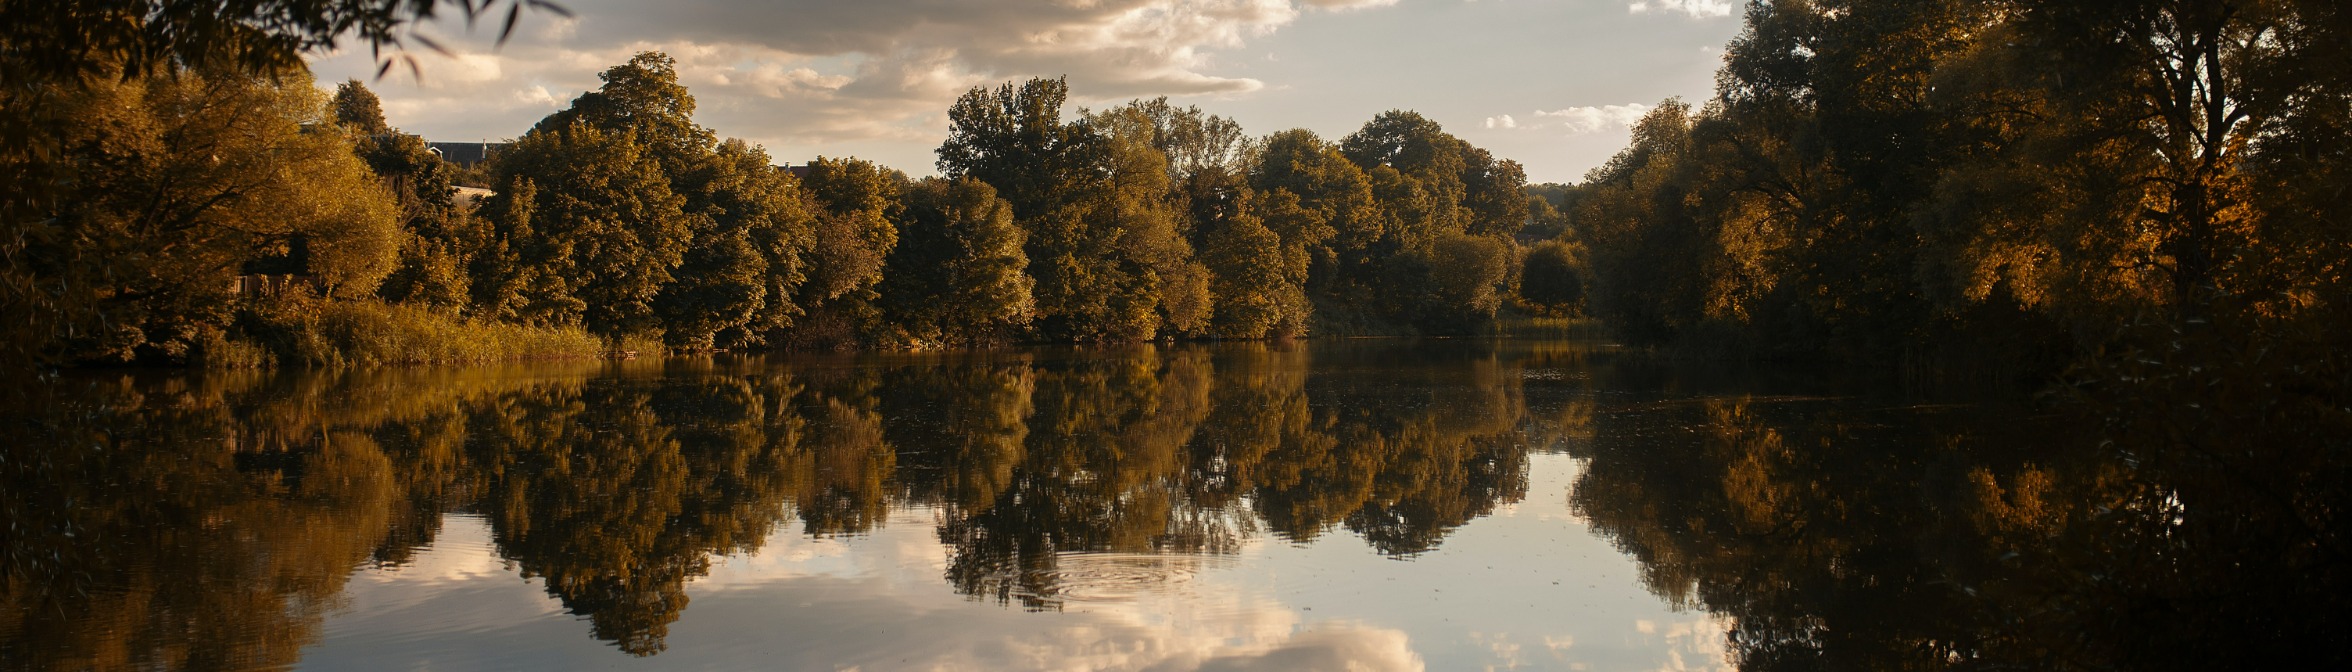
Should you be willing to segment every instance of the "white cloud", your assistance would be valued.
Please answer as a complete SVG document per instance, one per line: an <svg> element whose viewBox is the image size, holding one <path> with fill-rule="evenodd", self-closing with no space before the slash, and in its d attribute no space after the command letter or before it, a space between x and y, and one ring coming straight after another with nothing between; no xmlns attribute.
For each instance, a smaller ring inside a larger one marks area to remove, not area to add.
<svg viewBox="0 0 2352 672"><path fill-rule="evenodd" d="M1585 135L1626 128L1637 122L1653 108L1649 105L1635 103L1620 105L1570 107L1557 110L1536 110L1530 119L1523 122L1507 114L1484 118L1484 127L1488 129L1516 129L1558 131L1571 135Z"/></svg>
<svg viewBox="0 0 2352 672"><path fill-rule="evenodd" d="M1394 0L1095 0L1040 3L1009 0L787 0L746 4L715 0L568 0L574 18L529 14L503 50L492 50L487 29L466 34L456 25L426 26L422 31L463 54L452 59L415 51L425 76L419 83L400 75L371 85L385 100L393 124L429 136L517 136L552 108L599 84L595 74L645 49L671 54L698 101L698 120L726 135L767 143L785 159L802 159L799 147L870 140L937 140L948 104L970 87L1038 76L1068 76L1076 104L1162 95L1239 95L1265 88L1258 79L1221 72L1216 57L1289 25L1310 11L1350 11L1394 4ZM313 60L322 82L374 76L374 61L362 48Z"/></svg>
<svg viewBox="0 0 2352 672"><path fill-rule="evenodd" d="M1553 111L1537 111L1536 116L1549 124L1554 123L1571 134L1585 134L1629 126L1638 121L1652 109L1649 105L1635 103L1622 105L1572 107Z"/></svg>
<svg viewBox="0 0 2352 672"><path fill-rule="evenodd" d="M1693 18L1718 18L1731 16L1735 5L1734 0L1637 0L1628 5L1629 13L1640 14L1652 12L1669 13L1681 13Z"/></svg>

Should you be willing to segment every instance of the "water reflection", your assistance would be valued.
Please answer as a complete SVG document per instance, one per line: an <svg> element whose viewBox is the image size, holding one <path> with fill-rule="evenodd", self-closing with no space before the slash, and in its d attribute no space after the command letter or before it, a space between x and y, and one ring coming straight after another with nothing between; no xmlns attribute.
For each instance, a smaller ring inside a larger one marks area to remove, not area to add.
<svg viewBox="0 0 2352 672"><path fill-rule="evenodd" d="M757 551L782 529L819 537L870 532L899 507L936 507L936 535L949 551L943 579L961 594L1033 610L1058 610L1075 594L1116 592L1186 566L1169 558L1222 556L1263 535L1304 543L1344 527L1384 554L1411 555L1438 547L1451 530L1526 494L1520 367L1485 347L1449 347L1404 378L1372 365L1396 350L1260 345L829 359L787 365L756 358L328 375L82 376L21 399L0 449L9 522L0 648L12 665L52 669L281 667L294 663L355 566L398 567L433 543L448 512L485 518L496 553L586 622L591 635L641 657L664 651L669 628L688 607L687 583L709 572L713 557Z"/></svg>
<svg viewBox="0 0 2352 672"><path fill-rule="evenodd" d="M2160 482L2139 470L2092 426L2013 408L1840 403L1816 398L1727 395L1614 409L1596 417L1596 439L1575 451L1588 462L1572 504L1622 551L1641 561L1644 583L1656 594L1732 617L1729 651L1743 669L2337 669L2346 655L2342 599L2343 556L2327 559L2317 528L2283 525L2256 512L2192 504L2176 494L2226 486L2231 473Z"/></svg>
<svg viewBox="0 0 2352 672"><path fill-rule="evenodd" d="M448 552L444 524L582 622L563 626L631 655L678 661L672 630L690 613L761 614L744 594L688 590L761 551L887 537L911 545L885 554L956 604L1003 614L1175 603L1170 589L1267 547L1341 546L1454 574L1511 618L1612 607L1531 592L1591 580L1573 573L1482 580L1496 556L1568 548L1552 527L1519 527L1520 540L1446 559L1474 523L1536 500L1630 556L1641 589L1721 621L1624 619L1625 636L1721 641L1744 669L2159 668L2226 660L2258 667L2344 655L2340 599L2343 554L2308 520L2210 504L2237 474L2153 480L2079 421L2002 403L1930 404L1870 394L1817 375L1693 370L1578 343L1379 342L768 359L748 357L333 374L81 374L11 398L0 436L0 510L9 525L0 566L0 667L15 669L250 669L294 666L349 597L354 575L376 577ZM827 654L880 662L901 651L949 667L974 655L1020 667L1017 642L1044 639L1095 652L1072 632L1116 632L1161 658L1211 666L1348 654L1409 670L1442 643L1362 620L1311 620L1267 593L1230 596L1224 636L1152 631L1140 615L1110 630L1063 621L1004 622L915 648L921 626L982 627L939 608L907 608L866 579L800 576L791 580L811 607L779 616L827 641L796 644L797 664L828 665ZM1617 653L1552 632L1488 631L1453 644L1501 665ZM1447 578L1405 575L1432 585L1348 586L1297 594L1301 607L1356 603L1409 622ZM746 665L711 651L694 664ZM1531 493L1538 461L1558 468ZM887 643L849 631L895 632Z"/></svg>

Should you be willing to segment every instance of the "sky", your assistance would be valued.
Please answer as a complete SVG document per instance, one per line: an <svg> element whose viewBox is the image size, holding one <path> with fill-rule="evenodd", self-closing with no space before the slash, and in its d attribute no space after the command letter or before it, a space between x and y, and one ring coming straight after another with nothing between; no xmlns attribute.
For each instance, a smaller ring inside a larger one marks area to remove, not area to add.
<svg viewBox="0 0 2352 672"><path fill-rule="evenodd" d="M1056 557L1062 609L1037 612L958 594L945 581L952 551L936 531L944 512L920 505L896 509L875 529L855 535L805 535L789 513L756 552L712 558L709 574L686 584L687 600L659 655L634 659L589 636L590 625L547 594L544 577L528 577L498 552L489 520L459 513L444 517L432 544L402 564L355 571L319 630L324 636L303 650L302 667L323 670L534 669L733 670L752 662L775 669L940 670L1150 670L1165 672L1346 669L1376 671L1536 669L1730 671L1726 618L1677 606L1646 588L1642 566L1576 513L1569 499L1581 468L1570 454L1530 454L1526 497L1449 532L1438 548L1406 558L1378 554L1355 532L1333 530L1311 542L1250 536L1227 555L1072 553Z"/></svg>
<svg viewBox="0 0 2352 672"><path fill-rule="evenodd" d="M1524 165L1530 182L1576 182L1624 146L1630 121L1669 96L1696 102L1710 97L1723 46L1741 29L1735 0L560 0L574 17L529 12L504 47L495 46L496 19L470 29L453 18L418 29L451 51L449 56L411 46L421 78L400 67L378 80L376 57L363 47L314 56L311 68L324 86L356 77L378 93L392 125L435 141L508 140L598 83L597 73L647 49L668 53L699 104L695 119L718 133L764 146L778 164L800 164L818 156L866 158L917 176L936 174L934 150L947 135L946 109L970 87L1066 75L1074 107L1100 108L1160 96L1238 121L1252 136L1303 127L1335 142L1387 109L1416 110L1461 138Z"/></svg>

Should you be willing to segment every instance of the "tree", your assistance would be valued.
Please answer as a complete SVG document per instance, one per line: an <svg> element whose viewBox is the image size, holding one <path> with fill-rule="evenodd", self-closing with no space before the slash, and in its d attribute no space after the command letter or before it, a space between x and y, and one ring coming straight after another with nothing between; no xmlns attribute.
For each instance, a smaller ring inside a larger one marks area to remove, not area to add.
<svg viewBox="0 0 2352 672"><path fill-rule="evenodd" d="M1022 230L1014 224L1011 207L986 184L972 179L934 179L919 181L905 193L905 213L898 243L887 261L880 292L896 324L915 342L955 345L982 345L1005 342L1030 321L1035 311Z"/></svg>
<svg viewBox="0 0 2352 672"><path fill-rule="evenodd" d="M1312 270L1311 277L1321 302L1335 302L1359 295L1375 272L1374 256L1388 254L1387 220L1374 200L1371 184L1365 172L1334 147L1306 129L1294 129L1267 136L1260 158L1249 176L1249 186L1271 198L1274 192L1288 192L1322 224L1302 239L1321 237L1307 245Z"/></svg>
<svg viewBox="0 0 2352 672"><path fill-rule="evenodd" d="M1176 163L1156 146L1164 134L1147 109L1138 106L1112 110L1089 116L1085 125L1102 140L1109 177L1108 193L1098 195L1089 212L1097 229L1118 232L1117 246L1123 257L1120 273L1130 280L1128 293L1116 302L1154 311L1149 320L1128 319L1112 329L1123 340L1145 340L1162 331L1171 336L1193 335L1203 331L1213 310L1208 271L1195 259L1188 232L1193 228L1175 186Z"/></svg>
<svg viewBox="0 0 2352 672"><path fill-rule="evenodd" d="M1407 185L1431 200L1424 218L1417 217L1416 225L1424 221L1428 236L1443 231L1463 231L1469 214L1459 207L1468 193L1464 178L1470 167L1469 145L1445 132L1439 124L1411 111L1392 110L1378 115L1354 133L1341 140L1338 148L1347 158L1366 171L1385 166L1398 172L1397 182Z"/></svg>
<svg viewBox="0 0 2352 672"><path fill-rule="evenodd" d="M1519 296L1526 303L1556 314L1574 313L1582 308L1585 298L1582 263L1575 246L1557 241L1547 241L1527 248L1522 266Z"/></svg>
<svg viewBox="0 0 2352 672"><path fill-rule="evenodd" d="M1686 103L1670 99L1655 107L1633 126L1631 144L1585 178L1586 195L1575 218L1592 246L1593 309L1630 339L1655 342L1669 339L1695 321L1701 275L1695 265L1704 256L1695 247L1695 227L1685 209L1681 168L1691 145L1691 109Z"/></svg>
<svg viewBox="0 0 2352 672"><path fill-rule="evenodd" d="M730 139L676 181L694 234L678 269L658 300L670 344L687 347L745 347L765 344L776 331L791 327L804 311L795 299L808 276L810 245L816 218L791 174L773 167L763 149Z"/></svg>
<svg viewBox="0 0 2352 672"><path fill-rule="evenodd" d="M356 79L350 79L338 85L329 105L331 119L342 126L353 135L363 137L387 134L392 131L382 112L380 99Z"/></svg>
<svg viewBox="0 0 2352 672"><path fill-rule="evenodd" d="M1517 253L1508 242L1491 237L1463 234L1451 234L1439 239L1430 249L1428 265L1430 302L1430 314L1423 319L1431 328L1442 333L1472 333L1485 329L1492 321L1501 301Z"/></svg>
<svg viewBox="0 0 2352 672"><path fill-rule="evenodd" d="M1085 119L1064 123L1059 115L1068 92L1064 81L1032 79L1017 90L1011 85L970 90L950 109L951 133L939 150L939 167L949 178L975 178L990 185L1012 206L1016 221L1026 233L1039 333L1049 339L1084 341L1136 341L1156 337L1164 324L1177 334L1199 329L1209 314L1207 275L1194 260L1168 200L1167 158L1152 146L1148 119L1123 121L1118 129L1100 129Z"/></svg>
<svg viewBox="0 0 2352 672"><path fill-rule="evenodd" d="M811 163L803 184L818 210L807 260L809 279L801 288L799 304L810 313L813 324L804 325L800 338L811 344L855 345L881 327L876 287L882 281L885 263L898 241L897 223L902 206L900 197L908 180L903 174L864 160L819 158Z"/></svg>
<svg viewBox="0 0 2352 672"><path fill-rule="evenodd" d="M1170 180L1181 181L1204 170L1214 169L1238 174L1257 147L1234 120L1205 113L1196 106L1175 107L1162 97L1148 101L1136 100L1123 106L1091 115L1097 118L1112 116L1130 116L1146 123L1151 130L1153 147L1167 157Z"/></svg>
<svg viewBox="0 0 2352 672"><path fill-rule="evenodd" d="M658 163L637 143L633 130L608 133L582 121L562 130L534 129L498 156L492 170L498 183L509 187L485 201L484 210L508 256L493 263L498 276L486 286L477 286L477 307L490 316L542 325L579 325L607 338L652 332L660 328L655 299L682 261L693 232L681 197L674 194Z"/></svg>
<svg viewBox="0 0 2352 672"><path fill-rule="evenodd" d="M384 2L377 0L338 0L306 3L69 1L0 4L0 182L11 186L0 199L0 258L17 259L38 255L83 267L36 272L13 263L0 274L0 320L9 325L0 337L6 367L26 367L59 361L77 348L60 347L61 339L86 340L93 331L120 331L100 324L123 324L93 308L92 295L117 293L116 270L89 261L122 251L79 245L53 212L83 200L74 185L88 185L80 158L90 146L73 144L94 118L57 115L95 97L118 95L123 84L194 75L223 81L252 76L300 78L302 56L352 37L394 57L411 36L408 28L453 6L469 18L508 8L502 35L513 28L525 4L561 12L555 5L521 0ZM180 260L147 259L149 266L180 265ZM142 341L125 333L102 340ZM224 198L212 205L225 206L235 198Z"/></svg>
<svg viewBox="0 0 2352 672"><path fill-rule="evenodd" d="M397 265L377 291L385 300L460 308L467 305L472 281L466 270L485 242L487 232L457 200L452 179L456 169L429 150L422 138L392 129L383 117L377 97L362 84L353 80L340 84L329 104L332 119L354 137L355 151L389 190L399 205L402 226L409 234L401 244Z"/></svg>
<svg viewBox="0 0 2352 672"><path fill-rule="evenodd" d="M568 15L559 5L527 0L427 0L404 2L377 0L333 0L297 3L260 3L213 0L185 2L98 0L64 0L37 4L13 3L0 7L0 26L7 26L0 48L0 88L91 80L115 76L136 77L170 74L180 68L249 74L276 74L302 70L302 55L331 48L347 37L356 37L382 57L386 47L397 52L414 35L407 33L415 23L431 20L452 5L471 23L475 17L494 15L500 5L508 6L500 37L511 34L525 6ZM390 58L380 58L380 72L394 64Z"/></svg>
<svg viewBox="0 0 2352 672"><path fill-rule="evenodd" d="M8 107L53 130L58 156L8 165L25 179L9 202L16 234L5 245L9 342L29 355L22 362L86 359L181 358L202 335L224 329L234 302L234 281L248 265L276 260L280 272L312 275L336 296L365 296L390 271L402 239L392 201L352 151L349 138L331 129L305 133L302 125L322 118L326 100L305 78L183 72L174 77L143 77L47 87L29 94L51 102L31 109Z"/></svg>
<svg viewBox="0 0 2352 672"><path fill-rule="evenodd" d="M1266 226L1245 192L1238 212L1212 224L1204 257L1214 277L1212 288L1219 300L1212 330L1219 337L1248 339L1300 333L1304 329L1305 298L1284 260L1282 238ZM1289 207L1296 209L1294 196Z"/></svg>
<svg viewBox="0 0 2352 672"><path fill-rule="evenodd" d="M632 132L649 157L658 162L664 174L681 179L709 156L716 142L715 133L694 123L695 100L685 86L679 83L674 60L663 52L645 51L599 74L603 86L578 96L567 107L540 120L533 131L561 131L582 122L608 133Z"/></svg>

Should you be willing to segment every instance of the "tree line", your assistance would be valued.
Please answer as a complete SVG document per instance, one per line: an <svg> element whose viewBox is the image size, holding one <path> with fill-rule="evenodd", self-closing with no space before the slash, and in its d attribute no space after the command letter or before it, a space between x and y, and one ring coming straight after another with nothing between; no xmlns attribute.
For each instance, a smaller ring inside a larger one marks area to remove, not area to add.
<svg viewBox="0 0 2352 672"><path fill-rule="evenodd" d="M1483 332L1514 299L1531 205L1522 170L1409 111L1389 111L1335 143L1300 128L1254 139L1231 120L1160 99L1069 111L1067 84L1057 78L971 89L949 109L950 135L937 151L940 176L920 179L862 159L821 157L788 171L757 147L696 124L694 101L668 56L649 51L602 72L603 85L540 121L474 173L456 168L386 122L378 98L354 79L326 97L299 68L257 71L189 64L144 71L102 61L103 76L41 82L13 92L43 104L13 110L11 122L52 135L13 167L41 187L16 196L11 267L10 346L39 362L318 362L398 360L399 354L353 353L367 320L422 321L406 331L449 334L507 324L543 330L522 341L573 344L581 332L622 348L921 348L1023 343ZM297 304L239 289L240 276L299 277ZM456 195L459 180L491 188L477 203ZM307 316L334 312L332 329Z"/></svg>
<svg viewBox="0 0 2352 672"><path fill-rule="evenodd" d="M469 229L411 226L425 252L409 256L422 293L396 283L386 299L435 301L500 319L581 326L603 336L659 334L670 347L912 347L1029 341L1096 342L1297 336L1316 331L1468 332L1482 329L1509 295L1527 211L1523 171L1410 112L1387 112L1335 145L1301 129L1253 140L1229 119L1154 99L1066 116L1068 85L1046 79L971 89L949 109L950 136L938 149L940 177L920 179L859 159L818 158L800 175L771 168L762 149L716 136L693 121L694 102L667 56L649 51L603 73L604 86L543 120L492 161L492 196Z"/></svg>
<svg viewBox="0 0 2352 672"><path fill-rule="evenodd" d="M1579 185L1553 194L1574 221L1569 234L1593 291L1591 307L1630 339L1648 343L1708 341L1788 354L1859 353L1924 356L1976 346L2068 357L2182 328L2188 337L2232 332L2285 342L2345 326L2352 297L2343 174L2352 164L2352 13L2338 3L2291 0L2179 0L2115 3L1996 0L1937 1L1777 0L1749 3L1745 30L1727 49L1715 96L1699 106L1668 99L1634 126L1630 145Z"/></svg>

